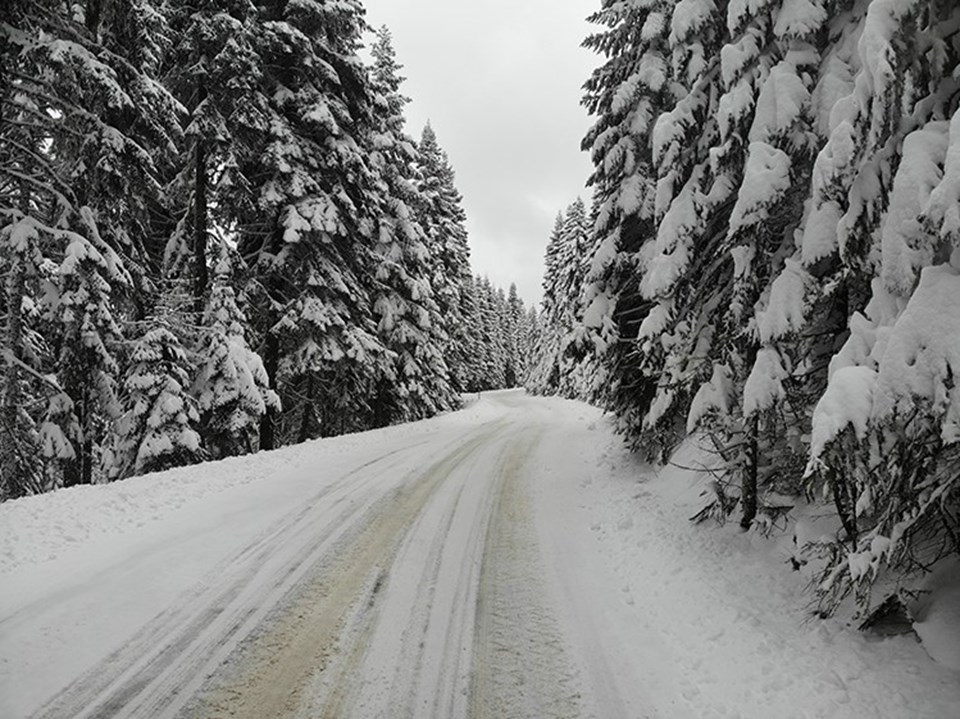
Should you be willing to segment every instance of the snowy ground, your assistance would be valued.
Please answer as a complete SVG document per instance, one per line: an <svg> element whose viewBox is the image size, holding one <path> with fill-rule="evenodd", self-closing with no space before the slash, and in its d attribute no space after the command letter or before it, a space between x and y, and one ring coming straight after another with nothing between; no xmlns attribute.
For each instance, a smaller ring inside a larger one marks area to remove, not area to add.
<svg viewBox="0 0 960 719"><path fill-rule="evenodd" d="M779 717L864 717L954 719L960 716L960 606L956 565L939 576L917 628L925 643L906 637L870 639L837 622L809 620L803 574L790 571L784 541L685 522L700 502L697 479L674 468L657 475L624 455L597 411L579 403L491 393L461 412L423 422L97 487L75 489L0 505L0 717L439 717Z"/></svg>

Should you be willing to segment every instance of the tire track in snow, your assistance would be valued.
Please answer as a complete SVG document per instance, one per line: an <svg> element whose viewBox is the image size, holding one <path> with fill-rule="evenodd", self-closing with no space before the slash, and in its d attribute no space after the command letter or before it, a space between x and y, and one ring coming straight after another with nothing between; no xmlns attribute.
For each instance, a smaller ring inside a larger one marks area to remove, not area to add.
<svg viewBox="0 0 960 719"><path fill-rule="evenodd" d="M506 432L493 433L474 451L444 469L443 481L410 527L384 575L381 592L364 612L350 621L345 629L343 642L345 649L336 669L316 678L312 700L304 704L295 717L380 717L420 719L457 717L466 715L475 604L483 547L501 464Z"/></svg>
<svg viewBox="0 0 960 719"><path fill-rule="evenodd" d="M445 474L393 555L386 557L367 600L359 604L344 626L337 653L315 678L311 691L292 717L343 719L451 719L459 717L534 717L538 719L580 717L579 677L566 659L564 641L545 594L524 463L540 440L541 430L513 425L440 470Z"/></svg>
<svg viewBox="0 0 960 719"><path fill-rule="evenodd" d="M580 678L567 657L564 639L547 597L533 521L530 489L524 481L524 465L539 440L539 433L523 442L515 444L506 459L485 544L477 605L469 716L479 719L571 719L582 716Z"/></svg>
<svg viewBox="0 0 960 719"><path fill-rule="evenodd" d="M99 665L52 698L33 715L39 719L133 717L156 719L175 717L206 678L216 672L242 640L254 632L289 591L351 535L368 511L383 496L382 475L393 466L402 467L414 460L421 443L385 453L351 470L316 494L222 564Z"/></svg>
<svg viewBox="0 0 960 719"><path fill-rule="evenodd" d="M319 717L340 717L343 705L351 699L343 675L363 656L372 625L364 619L375 604L383 582L383 570L424 505L453 469L499 430L498 424L473 433L425 470L414 470L393 490L380 498L366 515L359 530L338 548L334 560L293 592L275 618L243 648L231 676L206 689L184 714L190 717L252 719L290 715L301 704L303 691L312 676L319 672L336 677L323 710L310 714ZM362 629L352 632L352 646L338 641L351 617Z"/></svg>

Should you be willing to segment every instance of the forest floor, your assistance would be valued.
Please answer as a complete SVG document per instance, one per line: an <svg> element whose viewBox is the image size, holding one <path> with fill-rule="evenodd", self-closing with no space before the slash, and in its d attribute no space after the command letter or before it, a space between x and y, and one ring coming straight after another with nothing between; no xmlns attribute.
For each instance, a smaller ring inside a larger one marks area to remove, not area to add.
<svg viewBox="0 0 960 719"><path fill-rule="evenodd" d="M152 475L104 486L76 488L0 505L0 717L147 717L529 718L916 718L960 718L960 566L948 565L934 577L914 634L881 638L864 635L842 621L812 619L807 576L790 568L790 531L772 536L686 521L700 507L703 478L674 466L657 473L626 455L600 412L584 404L511 392L488 393L462 411L425 421Z"/></svg>

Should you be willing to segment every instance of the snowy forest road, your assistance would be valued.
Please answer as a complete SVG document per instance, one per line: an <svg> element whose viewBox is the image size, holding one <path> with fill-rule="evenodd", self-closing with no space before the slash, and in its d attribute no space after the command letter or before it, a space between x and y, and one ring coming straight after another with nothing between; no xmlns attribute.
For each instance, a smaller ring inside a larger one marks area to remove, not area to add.
<svg viewBox="0 0 960 719"><path fill-rule="evenodd" d="M195 511L177 521L177 512L139 546L135 535L127 552L105 552L86 570L27 588L19 604L0 613L0 644L4 658L21 650L29 658L37 637L57 631L57 646L70 657L36 664L41 678L29 680L29 660L19 683L3 687L10 716L93 718L268 717L523 717L638 716L635 705L629 714L611 672L597 656L585 662L572 648L569 626L596 627L583 592L576 591L576 576L556 568L569 566L562 512L540 517L536 507L550 494L549 477L576 470L575 451L562 446L570 418L553 412L541 401L515 392L489 394L471 410L392 430L294 447L292 467L264 464L274 476L238 486L192 503ZM605 686L585 699L586 674L602 674ZM76 617L76 626L64 627L63 616Z"/></svg>

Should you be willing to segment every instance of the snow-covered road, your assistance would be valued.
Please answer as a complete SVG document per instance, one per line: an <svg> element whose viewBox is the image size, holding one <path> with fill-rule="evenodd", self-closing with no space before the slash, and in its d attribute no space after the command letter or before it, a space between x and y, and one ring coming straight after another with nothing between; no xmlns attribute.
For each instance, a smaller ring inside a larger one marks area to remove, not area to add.
<svg viewBox="0 0 960 719"><path fill-rule="evenodd" d="M6 552L14 570L0 600L3 716L75 717L276 716L332 717L581 716L580 683L568 656L545 579L533 515L537 450L553 419L549 407L514 392L490 396L471 410L428 422L361 435L153 477L170 485L150 500L139 497L144 482L60 493L78 501L52 509L48 520L56 533L74 512L82 536L53 544L52 557L33 557L20 545ZM115 526L96 501L111 491L134 497L128 511L140 519ZM206 480L224 484L185 502L175 496L179 487Z"/></svg>
<svg viewBox="0 0 960 719"><path fill-rule="evenodd" d="M95 487L78 488L0 506L0 717L111 717L388 718L521 717L947 717L960 703L960 674L930 661L919 646L901 638L870 647L841 627L829 626L811 639L789 572L754 562L731 581L719 581L729 549L743 538L715 532L706 538L720 548L704 562L689 527L664 513L635 482L644 470L625 460L596 410L581 404L508 392L487 394L465 410L432 420Z"/></svg>

